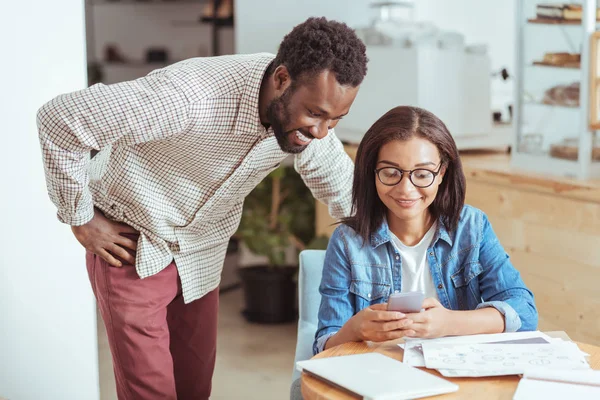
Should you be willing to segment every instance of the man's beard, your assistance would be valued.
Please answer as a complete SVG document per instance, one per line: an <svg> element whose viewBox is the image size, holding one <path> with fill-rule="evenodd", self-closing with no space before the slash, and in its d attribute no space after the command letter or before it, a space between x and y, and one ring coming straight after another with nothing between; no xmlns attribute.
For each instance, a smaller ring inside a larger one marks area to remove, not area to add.
<svg viewBox="0 0 600 400"><path fill-rule="evenodd" d="M288 126L291 118L289 111L289 100L293 92L293 88L290 87L279 97L271 101L267 109L267 117L273 129L274 134L279 145L282 151L292 154L297 154L303 151L308 145L297 145L289 140L290 133L296 130L285 131L285 127Z"/></svg>

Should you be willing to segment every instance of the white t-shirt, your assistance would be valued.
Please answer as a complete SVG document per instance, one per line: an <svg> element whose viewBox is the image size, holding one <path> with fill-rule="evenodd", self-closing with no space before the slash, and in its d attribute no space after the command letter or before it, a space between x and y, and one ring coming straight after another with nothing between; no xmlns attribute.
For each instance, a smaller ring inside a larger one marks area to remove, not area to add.
<svg viewBox="0 0 600 400"><path fill-rule="evenodd" d="M438 299L436 288L433 281L427 257L427 250L433 239L437 225L436 221L424 236L419 243L413 246L408 246L403 243L390 231L392 242L402 257L401 278L402 292L417 291L422 291L426 298L431 297Z"/></svg>

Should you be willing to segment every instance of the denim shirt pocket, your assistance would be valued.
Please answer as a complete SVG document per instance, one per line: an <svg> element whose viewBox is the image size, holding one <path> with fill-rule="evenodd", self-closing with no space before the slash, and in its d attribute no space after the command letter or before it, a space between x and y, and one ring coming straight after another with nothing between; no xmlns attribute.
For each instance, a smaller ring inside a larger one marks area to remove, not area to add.
<svg viewBox="0 0 600 400"><path fill-rule="evenodd" d="M384 266L353 266L353 275L349 290L356 296L356 311L359 311L371 305L385 302L390 294L391 286L391 271Z"/></svg>
<svg viewBox="0 0 600 400"><path fill-rule="evenodd" d="M463 265L461 269L451 275L452 282L456 292L456 296L459 310L474 310L481 301L481 296L478 279L476 279L483 271L481 264L477 260Z"/></svg>

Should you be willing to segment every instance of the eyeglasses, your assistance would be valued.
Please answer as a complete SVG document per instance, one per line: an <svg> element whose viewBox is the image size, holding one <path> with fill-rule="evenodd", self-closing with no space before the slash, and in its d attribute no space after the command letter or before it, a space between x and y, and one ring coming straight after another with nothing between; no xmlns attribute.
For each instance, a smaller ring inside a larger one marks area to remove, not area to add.
<svg viewBox="0 0 600 400"><path fill-rule="evenodd" d="M408 173L411 183L418 188L426 188L430 186L434 183L436 177L440 172L442 166L441 162L437 170L437 171L421 168L410 170L404 170L394 167L386 167L374 170L379 180L383 185L390 186L396 185L402 181L405 173Z"/></svg>

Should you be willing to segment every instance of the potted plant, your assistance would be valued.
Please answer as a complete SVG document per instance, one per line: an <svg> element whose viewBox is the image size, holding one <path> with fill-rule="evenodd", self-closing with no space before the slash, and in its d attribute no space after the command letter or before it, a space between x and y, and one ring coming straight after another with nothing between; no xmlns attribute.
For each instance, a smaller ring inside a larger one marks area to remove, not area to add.
<svg viewBox="0 0 600 400"><path fill-rule="evenodd" d="M327 244L327 237L315 237L315 201L310 191L305 185L300 176L289 166L282 166L274 171L257 186L246 198L241 221L236 235L252 253L266 257L266 264L244 267L239 270L244 293L245 305L244 315L249 322L276 323L292 321L297 317L296 304L297 253L306 248L325 248ZM294 263L286 263L286 254L291 246L294 250Z"/></svg>

